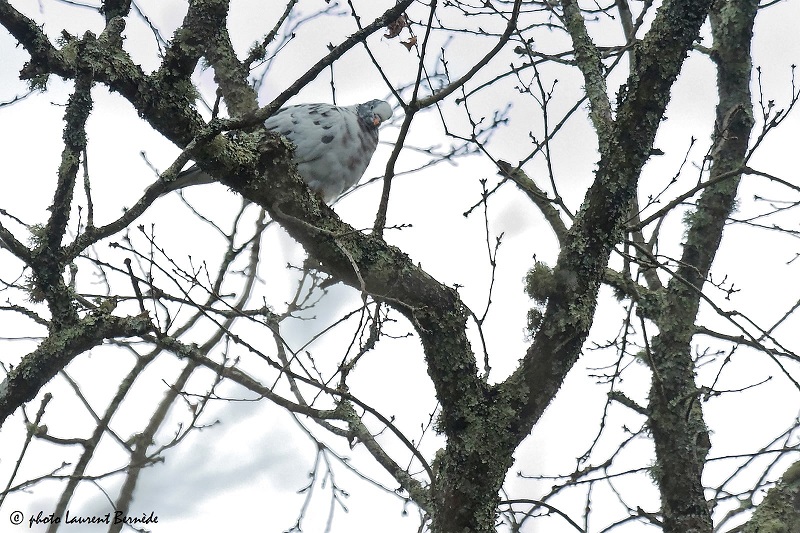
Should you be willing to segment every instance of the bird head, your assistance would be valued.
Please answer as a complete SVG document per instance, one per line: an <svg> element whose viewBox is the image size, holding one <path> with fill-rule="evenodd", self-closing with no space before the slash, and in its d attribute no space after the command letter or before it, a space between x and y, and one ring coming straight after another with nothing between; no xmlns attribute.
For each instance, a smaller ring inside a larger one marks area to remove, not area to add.
<svg viewBox="0 0 800 533"><path fill-rule="evenodd" d="M393 114L392 108L387 102L377 99L358 105L357 110L359 117L367 123L377 128L381 123L391 118Z"/></svg>

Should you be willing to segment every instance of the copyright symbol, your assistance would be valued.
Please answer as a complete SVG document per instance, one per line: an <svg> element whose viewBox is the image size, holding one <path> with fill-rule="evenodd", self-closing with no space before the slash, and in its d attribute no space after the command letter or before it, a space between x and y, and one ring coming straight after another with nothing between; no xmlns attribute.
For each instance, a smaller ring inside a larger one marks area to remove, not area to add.
<svg viewBox="0 0 800 533"><path fill-rule="evenodd" d="M10 520L13 525L17 525L21 524L24 518L23 512L19 511L15 511L10 514Z"/></svg>

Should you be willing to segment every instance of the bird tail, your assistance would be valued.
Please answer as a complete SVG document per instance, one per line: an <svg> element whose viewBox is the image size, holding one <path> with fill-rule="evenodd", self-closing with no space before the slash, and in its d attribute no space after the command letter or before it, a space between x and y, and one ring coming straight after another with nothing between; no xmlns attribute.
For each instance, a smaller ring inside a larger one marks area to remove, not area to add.
<svg viewBox="0 0 800 533"><path fill-rule="evenodd" d="M174 180L166 183L166 188L162 194L166 194L173 191L196 185L212 183L215 181L211 176L203 171L197 165L193 165L189 168L179 173Z"/></svg>

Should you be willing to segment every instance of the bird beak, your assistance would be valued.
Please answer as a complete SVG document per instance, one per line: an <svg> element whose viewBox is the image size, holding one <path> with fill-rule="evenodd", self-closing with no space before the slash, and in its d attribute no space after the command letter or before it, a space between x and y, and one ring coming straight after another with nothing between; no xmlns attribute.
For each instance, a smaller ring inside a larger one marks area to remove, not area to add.
<svg viewBox="0 0 800 533"><path fill-rule="evenodd" d="M374 126L378 126L380 125L382 121L380 116L378 115L373 115L373 124Z"/></svg>

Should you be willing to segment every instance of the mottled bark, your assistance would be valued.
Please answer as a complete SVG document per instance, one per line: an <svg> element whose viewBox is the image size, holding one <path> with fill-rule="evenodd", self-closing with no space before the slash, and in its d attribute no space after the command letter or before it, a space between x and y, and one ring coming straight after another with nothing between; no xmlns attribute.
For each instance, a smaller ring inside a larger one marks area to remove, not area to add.
<svg viewBox="0 0 800 533"><path fill-rule="evenodd" d="M691 342L704 284L719 246L726 221L734 207L740 176L735 175L704 190L691 217L680 263L666 290L663 307L655 320L660 330L649 348L653 374L649 408L651 429L654 440L657 460L653 473L661 491L664 528L665 533L708 533L712 531L711 515L704 496L702 474L710 443L702 412L701 400L695 378ZM758 2L716 1L710 13L714 43L712 54L718 69L718 105L710 180L743 166L753 122L751 98L749 87L751 69L750 48L752 29Z"/></svg>
<svg viewBox="0 0 800 533"><path fill-rule="evenodd" d="M742 533L792 533L800 531L800 461L791 466L784 474L776 486L769 490L765 498L759 505L751 518L743 528Z"/></svg>

